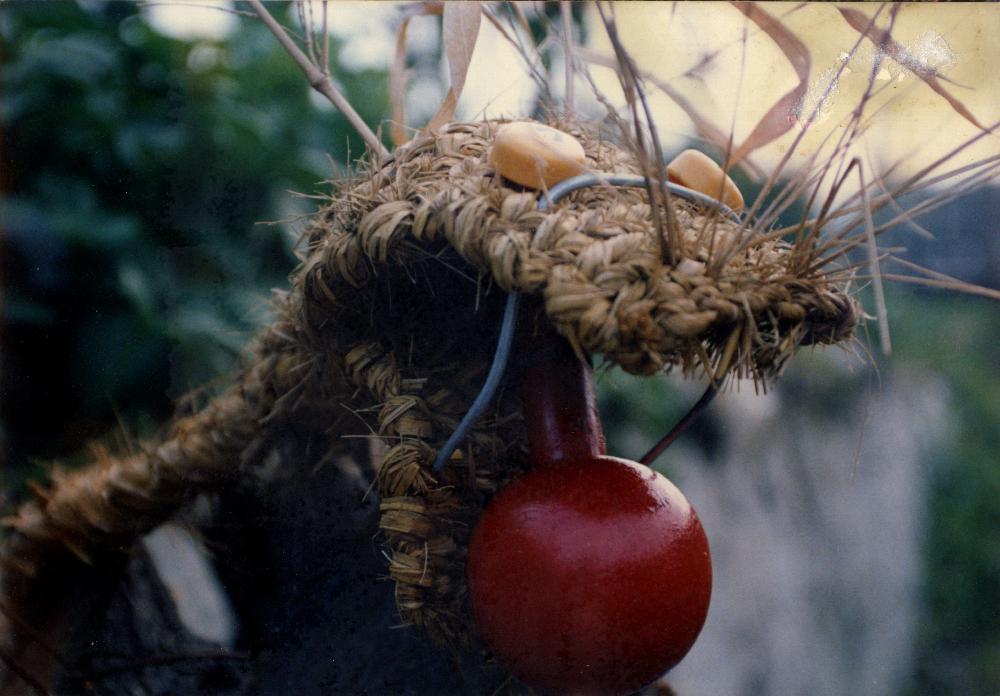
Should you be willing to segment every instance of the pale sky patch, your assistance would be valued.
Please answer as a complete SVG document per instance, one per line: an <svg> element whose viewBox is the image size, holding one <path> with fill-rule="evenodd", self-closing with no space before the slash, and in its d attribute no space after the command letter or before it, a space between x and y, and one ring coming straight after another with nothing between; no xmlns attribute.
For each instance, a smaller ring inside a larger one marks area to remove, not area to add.
<svg viewBox="0 0 1000 696"><path fill-rule="evenodd" d="M221 40L227 38L237 27L240 18L231 12L233 8L233 2L214 0L170 0L167 2L145 5L142 9L143 14L150 25L161 34L180 40Z"/></svg>

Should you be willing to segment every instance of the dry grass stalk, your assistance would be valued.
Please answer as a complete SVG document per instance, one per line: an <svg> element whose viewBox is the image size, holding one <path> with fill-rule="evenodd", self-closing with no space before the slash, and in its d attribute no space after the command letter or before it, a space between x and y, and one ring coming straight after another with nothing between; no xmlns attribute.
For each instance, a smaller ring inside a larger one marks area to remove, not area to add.
<svg viewBox="0 0 1000 696"><path fill-rule="evenodd" d="M389 155L379 139L364 122L347 99L339 92L330 79L326 61L321 67L317 65L312 36L311 24L303 18L303 23L306 28L307 47L312 57L306 55L271 14L260 0L248 0L249 4L305 74L311 87L325 97L339 110L365 141L370 151L382 157ZM324 33L323 55L324 60L328 59L328 34L326 30L327 15L324 3L323 21Z"/></svg>

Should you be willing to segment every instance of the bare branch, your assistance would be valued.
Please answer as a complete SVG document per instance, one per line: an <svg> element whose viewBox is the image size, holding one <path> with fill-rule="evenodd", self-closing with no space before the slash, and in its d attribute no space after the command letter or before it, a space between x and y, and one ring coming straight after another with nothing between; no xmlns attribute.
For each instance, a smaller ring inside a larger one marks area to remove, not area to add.
<svg viewBox="0 0 1000 696"><path fill-rule="evenodd" d="M299 18L300 24L302 25L304 38L307 48L306 52L309 59L314 65L318 63L314 48L312 33L312 15L311 2L309 5L309 16L306 15L306 2L300 1L294 4Z"/></svg>
<svg viewBox="0 0 1000 696"><path fill-rule="evenodd" d="M329 76L330 72L329 59L329 52L330 42L328 20L329 15L328 0L322 0L322 11L323 15L322 20L323 43L321 57L321 70L324 75Z"/></svg>
<svg viewBox="0 0 1000 696"><path fill-rule="evenodd" d="M574 92L575 58L572 15L572 4L566 0L561 0L560 5L564 46L565 78L565 108L567 115L572 116L575 110L574 106L575 98Z"/></svg>
<svg viewBox="0 0 1000 696"><path fill-rule="evenodd" d="M248 0L249 4L268 28L298 65L308 79L310 86L329 100L345 117L366 143L369 149L383 159L389 158L389 152L358 114L344 96L338 91L329 78L299 48L280 24L273 17L260 0Z"/></svg>

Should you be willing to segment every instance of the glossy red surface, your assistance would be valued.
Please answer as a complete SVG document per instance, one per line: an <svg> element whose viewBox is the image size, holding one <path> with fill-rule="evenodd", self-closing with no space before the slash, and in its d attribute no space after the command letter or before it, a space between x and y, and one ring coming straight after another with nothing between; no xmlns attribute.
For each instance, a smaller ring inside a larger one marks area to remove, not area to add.
<svg viewBox="0 0 1000 696"><path fill-rule="evenodd" d="M564 340L555 335L540 339L551 344L541 360L527 369L521 384L521 397L534 467L606 454L606 446L598 412L596 398L590 374L590 368L579 360Z"/></svg>
<svg viewBox="0 0 1000 696"><path fill-rule="evenodd" d="M606 456L588 368L561 348L528 370L521 386L534 469L501 491L486 509L475 530L468 549L467 576L478 632L497 657L528 685L552 694L625 694L637 690L674 666L690 650L706 618L711 591L711 565L707 540L696 514L681 492L667 478L636 462Z"/></svg>
<svg viewBox="0 0 1000 696"><path fill-rule="evenodd" d="M696 514L679 490L665 478L641 464L600 456L571 464L537 468L503 490L486 510L475 531L469 550L468 579L478 631L497 656L523 681L548 693L625 694L642 687L675 665L690 650L705 620L711 591L711 568L707 540Z"/></svg>

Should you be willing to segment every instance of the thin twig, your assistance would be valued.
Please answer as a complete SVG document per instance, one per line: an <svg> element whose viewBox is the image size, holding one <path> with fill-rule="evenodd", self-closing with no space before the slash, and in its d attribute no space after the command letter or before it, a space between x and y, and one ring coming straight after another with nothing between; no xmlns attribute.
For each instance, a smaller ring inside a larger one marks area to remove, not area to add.
<svg viewBox="0 0 1000 696"><path fill-rule="evenodd" d="M322 23L323 41L321 60L322 61L321 70L325 76L329 76L330 72L329 61L329 52L330 42L328 20L328 15L329 11L328 4L328 0L323 0L322 5L323 19Z"/></svg>
<svg viewBox="0 0 1000 696"><path fill-rule="evenodd" d="M891 355L891 341L889 331L885 298L878 255L878 249L874 229L874 225L867 194L867 186L864 175L864 169L859 161L857 169L864 203L865 217L865 230L869 253L870 264L873 282L880 339L884 355Z"/></svg>
<svg viewBox="0 0 1000 696"><path fill-rule="evenodd" d="M305 2L301 1L295 3L295 8L303 29L303 34L306 45L306 54L311 64L317 64L317 60L314 48L312 37L311 6L311 2L309 9L309 19L306 15L306 11Z"/></svg>
<svg viewBox="0 0 1000 696"><path fill-rule="evenodd" d="M564 46L565 80L565 110L568 116L572 118L575 108L574 82L575 70L575 57L573 33L572 4L566 0L561 0L560 5Z"/></svg>
<svg viewBox="0 0 1000 696"><path fill-rule="evenodd" d="M329 100L345 117L366 143L369 149L383 159L388 159L389 153L378 138L361 118L344 96L338 91L331 81L302 51L291 38L283 27L273 17L260 0L248 0L249 4L268 28L298 65L308 79L310 86Z"/></svg>
<svg viewBox="0 0 1000 696"><path fill-rule="evenodd" d="M1000 290L979 286L961 281L948 281L931 278L922 278L897 274L882 273L881 277L885 280L913 284L922 286L962 292L966 294L980 296L1000 302Z"/></svg>
<svg viewBox="0 0 1000 696"><path fill-rule="evenodd" d="M610 5L610 16L606 14L599 2L597 8L620 65L620 79L633 116L637 145L636 152L646 178L653 218L659 244L661 260L674 266L683 254L678 226L671 203L669 191L666 185L666 168L656 126L635 63L620 40L614 15L614 5ZM643 136L641 119L636 101L642 106L653 149L652 156L647 151ZM661 202L665 214L666 232L666 249L663 243L663 223L659 220L658 207ZM654 195L654 182L659 195Z"/></svg>
<svg viewBox="0 0 1000 696"><path fill-rule="evenodd" d="M507 30L491 8L483 3L482 9L485 16L498 31L505 40L513 47L524 62L531 78L539 89L539 93L547 98L549 87L547 78L539 71L539 64L544 68L544 62L539 52L538 47L532 44L534 51L534 58L530 55L522 40L518 29L514 24L513 17L509 16L510 31ZM519 13L523 20L523 14L516 2L511 5L515 13ZM526 25L528 34L530 38L530 25Z"/></svg>

